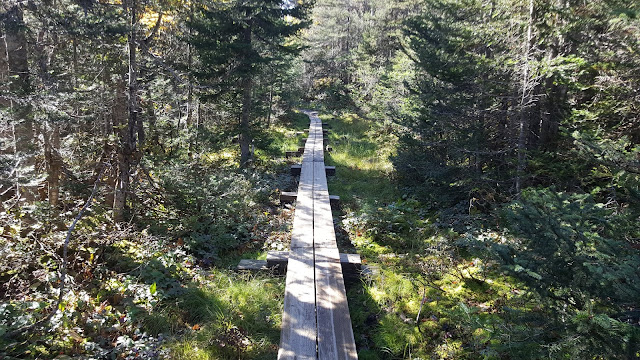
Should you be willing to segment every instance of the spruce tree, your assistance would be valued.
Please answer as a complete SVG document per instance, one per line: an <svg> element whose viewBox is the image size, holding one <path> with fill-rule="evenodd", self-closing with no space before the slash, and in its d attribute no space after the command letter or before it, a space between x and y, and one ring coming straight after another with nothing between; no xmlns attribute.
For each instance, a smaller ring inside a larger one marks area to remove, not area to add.
<svg viewBox="0 0 640 360"><path fill-rule="evenodd" d="M311 4L307 2L294 3L280 0L235 0L228 2L205 2L198 5L190 22L192 33L190 40L198 56L201 65L194 72L195 78L204 84L206 88L202 95L203 99L214 99L223 95L228 96L233 108L239 108L239 122L240 166L245 167L252 158L251 145L252 140L251 129L251 118L253 111L254 93L254 78L260 74L268 64L274 63L280 54L295 54L301 50L300 45L289 39L307 26L307 18Z"/></svg>

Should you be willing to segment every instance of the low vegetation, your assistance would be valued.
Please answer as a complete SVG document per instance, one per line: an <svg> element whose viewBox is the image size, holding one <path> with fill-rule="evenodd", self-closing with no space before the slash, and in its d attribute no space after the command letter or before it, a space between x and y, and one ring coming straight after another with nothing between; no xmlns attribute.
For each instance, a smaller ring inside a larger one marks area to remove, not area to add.
<svg viewBox="0 0 640 360"><path fill-rule="evenodd" d="M415 358L461 359L466 358L586 358L588 353L596 358L633 358L638 356L638 329L627 321L636 294L638 253L626 246L620 235L634 232L628 217L611 211L588 195L570 195L553 188L525 191L521 199L503 206L496 217L488 217L470 207L464 215L452 213L450 209L435 210L428 202L422 202L413 197L409 187L394 180L391 161L398 139L382 131L376 123L353 114L343 114L324 118L334 126L330 139L335 149L328 160L336 165L338 176L330 181L330 192L345 198L339 217L352 247L363 257L363 262L374 271L361 285L349 287L349 302L360 359Z"/></svg>
<svg viewBox="0 0 640 360"><path fill-rule="evenodd" d="M279 203L279 193L297 189L288 167L300 159L284 157L301 146L309 120L299 109L315 109L331 127L326 162L338 169L329 180L330 193L341 197L341 207L333 212L340 251L360 253L366 268L361 280L348 285L348 299L359 359L640 359L640 118L640 8L637 2L614 0L351 0L347 1L211 0L3 1L0 5L0 359L274 359L278 351L285 278L268 273L239 273L234 270L240 259L265 259L268 251L288 249L294 205Z"/></svg>

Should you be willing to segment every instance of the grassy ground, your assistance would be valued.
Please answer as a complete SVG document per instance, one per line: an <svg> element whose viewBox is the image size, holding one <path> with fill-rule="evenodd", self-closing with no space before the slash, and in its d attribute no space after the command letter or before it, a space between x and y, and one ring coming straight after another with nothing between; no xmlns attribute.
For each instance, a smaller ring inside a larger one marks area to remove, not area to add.
<svg viewBox="0 0 640 360"><path fill-rule="evenodd" d="M175 304L189 313L188 329L168 344L170 357L174 359L271 359L277 357L284 293L284 278L265 273L251 274L238 274L233 269L242 258L255 259L266 259L267 250L285 250L289 244L293 210L287 207L281 207L277 199L279 192L295 190L295 181L290 177L288 166L298 159L284 159L285 151L295 151L304 138L303 130L308 128L308 118L303 114L294 112L284 125L274 126L260 138L256 140L255 160L258 171L275 172L280 180L276 182L267 203L255 204L265 211L261 214L268 218L269 225L256 242L256 246L242 248L230 256L217 261L218 270L208 273L195 289Z"/></svg>
<svg viewBox="0 0 640 360"><path fill-rule="evenodd" d="M521 292L514 287L515 282L492 270L494 264L488 260L478 258L453 244L466 235L435 226L436 214L425 210L426 207L402 193L396 184L390 157L395 153L396 139L373 122L351 114L335 116L321 114L321 118L332 126L328 141L333 150L326 158L327 163L336 166L336 176L329 181L329 192L342 198L342 210L334 214L340 221L339 235L341 251L357 251L367 265L376 270L373 275L359 284L349 286L348 297L353 326L360 359L434 358L438 359L491 358L495 355L489 348L499 340L499 331L491 333L486 330L490 324L504 324L496 314L498 308L509 302L514 308L521 306L513 296Z"/></svg>
<svg viewBox="0 0 640 360"><path fill-rule="evenodd" d="M308 117L293 112L256 138L255 162L251 171L238 171L238 144L224 143L203 133L199 141L215 144L215 148L201 147L192 153L180 150L155 158L147 157L149 173L133 191L146 201L132 204L134 219L128 226L114 225L110 220L109 209L97 202L77 225L69 251L69 281L61 310L46 329L15 338L2 338L3 334L46 317L57 294L54 272L60 257L47 249L55 249L66 234L47 225L22 238L19 219L1 218L10 225L0 227L0 247L12 257L0 263L0 279L10 281L0 300L0 358L60 358L75 357L98 358L245 359L274 359L277 353L284 292L284 278L265 274L239 274L234 270L241 258L265 258L268 250L284 250L288 245L291 230L292 210L279 205L278 195L280 190L292 190L295 185L288 168L291 161L284 159L284 151L296 149L303 136L296 133L308 127Z"/></svg>
<svg viewBox="0 0 640 360"><path fill-rule="evenodd" d="M78 225L70 253L70 285L60 315L53 319L52 331L30 334L16 341L0 339L0 358L49 358L71 356L112 358L231 359L274 359L278 349L285 279L267 274L239 274L233 270L241 258L264 259L268 250L285 250L289 246L293 209L279 204L278 192L295 190L295 181L289 174L289 165L301 159L284 159L284 151L295 151L301 144L309 118L296 112L256 140L256 158L253 171L237 171L237 146L233 144L178 160L156 161L150 176L162 190L142 185L136 192L145 193L150 202L138 207L137 223L128 228L108 227L108 211L98 205ZM342 209L334 211L339 248L344 252L358 252L375 273L348 288L350 311L360 359L430 358L435 359L498 358L500 346L517 355L518 335L527 334L529 329L510 325L505 314L526 311L535 315L536 307L514 280L500 275L491 259L476 256L474 250L458 244L468 237L500 240L502 236L476 227L462 234L438 225L437 215L398 188L390 158L395 152L396 138L377 123L352 114L320 115L332 127L328 142L334 151L326 156L327 165L335 165L337 175L329 179L330 194L341 196ZM20 237L11 251L26 259L0 274L13 282L14 293L0 304L0 334L43 317L58 290L45 279L36 281L38 267L55 267L54 256L38 250L30 239ZM56 243L63 234L41 232L39 244ZM17 239L22 229L8 228Z"/></svg>

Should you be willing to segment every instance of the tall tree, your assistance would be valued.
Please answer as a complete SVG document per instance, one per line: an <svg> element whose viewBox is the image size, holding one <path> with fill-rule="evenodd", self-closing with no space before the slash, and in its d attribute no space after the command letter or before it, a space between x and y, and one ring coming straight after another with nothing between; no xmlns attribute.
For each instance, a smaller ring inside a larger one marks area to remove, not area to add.
<svg viewBox="0 0 640 360"><path fill-rule="evenodd" d="M22 4L16 3L11 5L4 15L5 45L7 56L9 83L9 90L11 94L11 106L14 116L14 133L16 165L15 164L16 184L15 190L17 198L23 198L28 201L34 201L36 194L36 186L32 182L35 172L35 162L36 144L30 104L28 97L31 92L31 80L29 71L28 50L26 32Z"/></svg>
<svg viewBox="0 0 640 360"><path fill-rule="evenodd" d="M298 43L289 39L309 24L307 19L311 4L307 2L294 2L278 0L235 0L227 2L208 2L198 5L194 19L190 22L193 32L190 41L199 56L200 66L195 72L195 77L209 88L202 95L203 99L212 99L227 96L233 104L239 104L238 120L240 153L240 166L245 167L251 159L252 128L251 119L254 109L254 78L268 67L264 66L274 62L280 54L290 54L299 52L301 48Z"/></svg>

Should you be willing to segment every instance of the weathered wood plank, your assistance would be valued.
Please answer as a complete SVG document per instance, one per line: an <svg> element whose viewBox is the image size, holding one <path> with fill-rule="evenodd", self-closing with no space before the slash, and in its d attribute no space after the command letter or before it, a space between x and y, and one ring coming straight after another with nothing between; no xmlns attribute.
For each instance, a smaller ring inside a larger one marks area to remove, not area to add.
<svg viewBox="0 0 640 360"><path fill-rule="evenodd" d="M237 270L241 271L245 270L246 271L250 271L269 270L268 263L267 261L263 260L246 259L242 259L239 263L237 267Z"/></svg>
<svg viewBox="0 0 640 360"><path fill-rule="evenodd" d="M317 329L315 311L314 261L314 248L299 248L291 251L288 262L289 271L287 272L280 345L278 353L278 359L283 360L295 359L306 360L313 360L317 359L316 341L317 337Z"/></svg>
<svg viewBox="0 0 640 360"><path fill-rule="evenodd" d="M314 185L313 189L314 213L314 247L326 247L337 248L335 233L329 195L327 188L326 175L323 163L314 162Z"/></svg>
<svg viewBox="0 0 640 360"><path fill-rule="evenodd" d="M295 164L290 166L290 172L292 176L296 176L300 175L301 171L301 165L299 164Z"/></svg>
<svg viewBox="0 0 640 360"><path fill-rule="evenodd" d="M313 247L313 210L314 206L313 199L313 162L303 162L297 194L297 200L294 215L291 243L291 248L308 247Z"/></svg>
<svg viewBox="0 0 640 360"><path fill-rule="evenodd" d="M349 273L349 275L358 276L362 267L360 255L358 254L353 254L339 253L343 276ZM277 271L283 273L286 271L289 254L289 251L267 251L267 258L265 266L268 268L276 268Z"/></svg>
<svg viewBox="0 0 640 360"><path fill-rule="evenodd" d="M315 269L317 326L318 360L336 360L357 359L357 355L343 278L340 265L340 258L337 248L323 248L315 250Z"/></svg>
<svg viewBox="0 0 640 360"><path fill-rule="evenodd" d="M302 160L303 162L308 161L313 161L313 149L315 145L315 137L310 136L306 141L304 145L304 151L302 154Z"/></svg>
<svg viewBox="0 0 640 360"><path fill-rule="evenodd" d="M324 162L324 156L323 145L324 147L321 123L318 118L315 122L312 122L311 127L313 130L313 136L315 140L314 147L313 161L318 162ZM310 131L310 138L312 135Z"/></svg>
<svg viewBox="0 0 640 360"><path fill-rule="evenodd" d="M281 203L291 203L297 200L297 193L295 192L289 192L281 191L279 197Z"/></svg>

